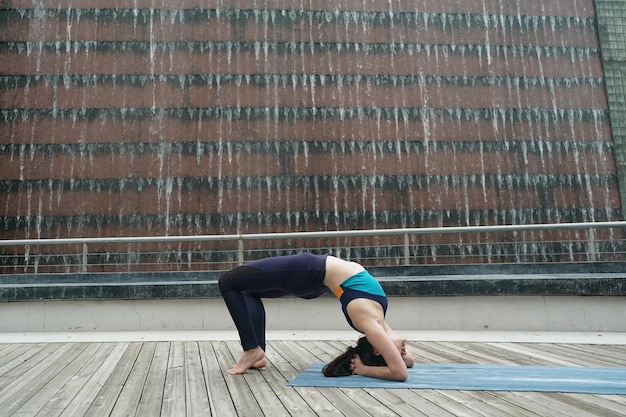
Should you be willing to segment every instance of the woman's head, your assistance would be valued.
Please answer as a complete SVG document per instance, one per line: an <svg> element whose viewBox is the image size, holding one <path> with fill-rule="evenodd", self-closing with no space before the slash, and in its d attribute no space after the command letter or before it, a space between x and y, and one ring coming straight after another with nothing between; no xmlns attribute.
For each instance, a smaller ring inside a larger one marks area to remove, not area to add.
<svg viewBox="0 0 626 417"><path fill-rule="evenodd" d="M347 376L352 374L351 363L353 358L357 355L359 356L364 365L373 366L386 366L386 363L384 359L374 348L364 335L358 339L356 347L350 347L342 354L326 365L322 370L322 372L325 376L330 377Z"/></svg>

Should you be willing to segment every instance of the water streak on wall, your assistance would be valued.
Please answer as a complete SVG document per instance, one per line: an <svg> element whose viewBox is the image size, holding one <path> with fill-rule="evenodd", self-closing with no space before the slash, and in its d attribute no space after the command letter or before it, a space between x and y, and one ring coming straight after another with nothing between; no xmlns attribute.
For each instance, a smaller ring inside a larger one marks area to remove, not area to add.
<svg viewBox="0 0 626 417"><path fill-rule="evenodd" d="M612 220L622 218L593 0L557 0L549 2L469 1L255 1L93 1L88 8L75 8L71 1L13 1L3 2L0 11L0 172L2 238L250 233L254 232L502 224Z"/></svg>

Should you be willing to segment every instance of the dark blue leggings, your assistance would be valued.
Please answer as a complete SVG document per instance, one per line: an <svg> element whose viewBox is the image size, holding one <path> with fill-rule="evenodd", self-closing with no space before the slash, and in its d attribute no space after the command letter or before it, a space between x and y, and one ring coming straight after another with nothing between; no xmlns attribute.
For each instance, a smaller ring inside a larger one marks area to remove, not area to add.
<svg viewBox="0 0 626 417"><path fill-rule="evenodd" d="M329 290L324 285L326 255L299 254L294 255L262 259L237 267L221 276L219 280L219 288L231 316L237 328L243 349L249 350L260 346L265 352L266 346L265 334L266 318L262 298L277 298L287 296L292 296L308 299L317 298Z"/></svg>

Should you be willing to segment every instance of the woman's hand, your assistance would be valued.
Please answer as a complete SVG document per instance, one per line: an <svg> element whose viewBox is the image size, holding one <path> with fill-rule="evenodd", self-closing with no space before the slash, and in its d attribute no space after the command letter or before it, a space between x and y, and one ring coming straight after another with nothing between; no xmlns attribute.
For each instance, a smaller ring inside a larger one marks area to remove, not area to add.
<svg viewBox="0 0 626 417"><path fill-rule="evenodd" d="M412 368L414 365L414 359L411 353L405 350L403 354L401 354L403 360L407 367L408 368Z"/></svg>
<svg viewBox="0 0 626 417"><path fill-rule="evenodd" d="M365 367L360 358L357 354L352 359L350 369L351 369L353 374L358 375L362 375L364 371Z"/></svg>

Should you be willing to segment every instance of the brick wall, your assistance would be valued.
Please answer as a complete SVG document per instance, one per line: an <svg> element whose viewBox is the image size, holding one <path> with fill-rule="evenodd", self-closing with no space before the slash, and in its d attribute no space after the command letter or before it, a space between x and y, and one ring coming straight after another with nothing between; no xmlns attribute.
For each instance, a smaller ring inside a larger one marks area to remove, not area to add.
<svg viewBox="0 0 626 417"><path fill-rule="evenodd" d="M248 233L252 232L616 220L622 216L614 152L593 0L501 1L322 1L128 1L94 0L89 2L6 0L0 3L0 164L2 238Z"/></svg>

